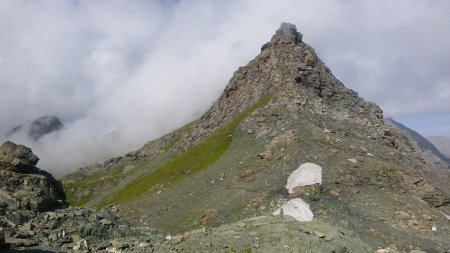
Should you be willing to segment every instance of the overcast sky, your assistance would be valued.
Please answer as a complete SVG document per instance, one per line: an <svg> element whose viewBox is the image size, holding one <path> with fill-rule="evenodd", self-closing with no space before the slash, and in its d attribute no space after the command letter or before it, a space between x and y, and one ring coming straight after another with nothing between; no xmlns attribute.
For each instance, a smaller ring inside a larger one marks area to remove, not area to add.
<svg viewBox="0 0 450 253"><path fill-rule="evenodd" d="M350 0L280 0L174 1L152 0L103 1L89 0L1 0L0 5L0 134L25 121L45 115L56 115L65 123L67 130L58 136L42 140L35 150L41 158L40 165L49 167L52 171L66 171L91 162L138 148L145 142L200 116L220 94L236 69L244 65L259 53L261 45L268 41L282 21L294 23L304 36L304 41L313 46L338 79L365 98L379 104L387 116L392 116L425 135L450 134L450 0L384 0L372 1Z"/></svg>

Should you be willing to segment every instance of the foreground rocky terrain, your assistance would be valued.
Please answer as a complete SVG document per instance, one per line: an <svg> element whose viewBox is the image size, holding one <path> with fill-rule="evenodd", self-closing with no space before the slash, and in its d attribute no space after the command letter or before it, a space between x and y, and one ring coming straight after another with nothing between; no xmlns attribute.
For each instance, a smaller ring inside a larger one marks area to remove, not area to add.
<svg viewBox="0 0 450 253"><path fill-rule="evenodd" d="M450 174L447 164L424 159L417 143L409 136L384 122L382 111L377 105L365 101L335 78L293 25L283 23L269 42L263 45L260 54L246 66L236 71L221 96L200 119L146 144L139 150L82 169L62 179L68 203L84 208L61 209L54 214L63 216L52 230L64 229L64 235L71 235L54 247L75 250L81 237L94 250L117 252L125 251L166 252L376 252L447 252L450 248ZM321 169L310 181L286 188L289 175L306 164ZM291 211L299 212L310 221L300 222L289 217ZM30 216L33 224L38 224L46 214L39 211ZM301 208L282 208L293 201L303 204ZM91 217L81 227L77 225L68 233L65 229ZM42 233L36 233L30 237L38 244L45 243L38 238ZM5 225L18 230L19 224L15 227L5 221ZM105 217L105 212L119 218ZM86 212L81 216L75 212Z"/></svg>
<svg viewBox="0 0 450 253"><path fill-rule="evenodd" d="M171 252L333 252L337 253L354 252L374 252L372 248L360 240L357 234L342 227L337 227L320 221L300 222L288 216L262 216L243 220L215 228L211 227L204 227L200 229L172 235L148 227L134 226L116 216L118 211L115 206L108 209L74 208L64 206L64 195L56 180L50 175L33 166L38 158L26 147L7 142L0 149L2 166L0 170L0 175L7 174L11 177L1 177L2 186L9 185L17 179L21 182L9 187L8 192L4 186L0 198L0 250L12 252ZM34 200L46 200L48 204L43 206L29 204L31 200L23 197L19 192L36 189ZM40 179L40 186L25 182L35 177ZM16 164L28 165L28 170L21 170ZM15 174L8 174L13 166ZM399 252L393 248L388 252ZM28 200L28 204L23 201Z"/></svg>

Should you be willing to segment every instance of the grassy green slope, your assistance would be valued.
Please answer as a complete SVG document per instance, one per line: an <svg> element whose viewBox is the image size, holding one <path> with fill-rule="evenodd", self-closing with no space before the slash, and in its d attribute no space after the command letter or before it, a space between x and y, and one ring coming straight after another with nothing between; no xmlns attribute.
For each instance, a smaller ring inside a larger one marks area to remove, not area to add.
<svg viewBox="0 0 450 253"><path fill-rule="evenodd" d="M197 145L169 161L160 167L148 174L138 178L128 184L123 188L115 192L98 202L98 206L103 207L112 204L118 204L133 200L138 197L147 192L156 190L155 185L163 185L167 187L174 186L186 178L188 174L193 174L201 171L205 169L210 165L214 163L226 152L230 145L232 140L234 130L240 122L249 116L252 112L268 103L273 96L266 96L258 102L238 116L225 127L218 130Z"/></svg>
<svg viewBox="0 0 450 253"><path fill-rule="evenodd" d="M196 121L193 121L177 129L171 133L172 135L162 149L167 152L159 155L150 161L139 161L136 163L130 164L131 169L125 169L125 163L118 163L114 168L106 170L101 170L91 175L86 175L79 171L69 174L64 177L63 184L67 196L67 200L71 206L75 206L92 205L109 193L110 189L133 180L140 176L148 173L148 171L165 163L172 158L167 151L179 141L185 132L189 132Z"/></svg>
<svg viewBox="0 0 450 253"><path fill-rule="evenodd" d="M123 176L124 170L124 165L119 165L111 171L105 171L99 172L89 176L84 176L77 172L71 174L70 177L79 179L69 184L64 186L67 195L67 199L71 205L78 206L84 205L94 198L95 187L96 188L105 184L109 184L117 181ZM80 198L76 197L74 189L83 189L87 192Z"/></svg>

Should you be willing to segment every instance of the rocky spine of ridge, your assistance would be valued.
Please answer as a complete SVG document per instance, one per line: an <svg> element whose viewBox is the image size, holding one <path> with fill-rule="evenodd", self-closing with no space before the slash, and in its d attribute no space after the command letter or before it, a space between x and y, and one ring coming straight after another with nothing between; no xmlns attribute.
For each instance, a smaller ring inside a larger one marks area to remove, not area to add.
<svg viewBox="0 0 450 253"><path fill-rule="evenodd" d="M239 68L234 74L220 97L214 104L198 121L194 127L192 137L179 144L179 149L184 149L218 129L264 97L275 93L284 91L287 99L297 99L291 102L300 104L313 112L332 117L338 120L349 120L357 124L369 127L380 127L383 123L382 110L376 105L359 98L357 93L344 87L342 83L333 76L331 72L318 57L313 48L302 41L302 35L294 25L283 22L270 41L262 46L261 53L244 67ZM289 90L297 90L302 96L293 97Z"/></svg>

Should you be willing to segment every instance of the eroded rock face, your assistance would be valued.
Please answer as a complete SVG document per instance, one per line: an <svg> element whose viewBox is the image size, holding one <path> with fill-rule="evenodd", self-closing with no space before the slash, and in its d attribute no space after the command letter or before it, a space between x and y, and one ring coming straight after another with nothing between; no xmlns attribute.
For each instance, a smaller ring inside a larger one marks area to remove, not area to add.
<svg viewBox="0 0 450 253"><path fill-rule="evenodd" d="M0 148L0 214L7 215L21 210L40 211L44 211L56 209L65 206L65 195L61 183L57 180L49 173L35 167L39 159L30 149L22 145L17 145L11 142L5 142Z"/></svg>

